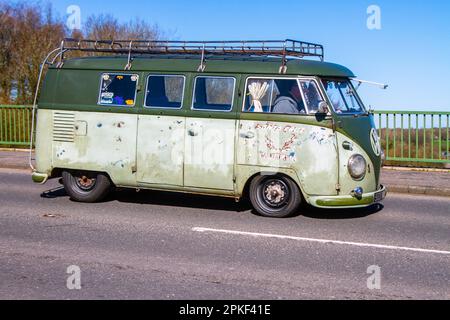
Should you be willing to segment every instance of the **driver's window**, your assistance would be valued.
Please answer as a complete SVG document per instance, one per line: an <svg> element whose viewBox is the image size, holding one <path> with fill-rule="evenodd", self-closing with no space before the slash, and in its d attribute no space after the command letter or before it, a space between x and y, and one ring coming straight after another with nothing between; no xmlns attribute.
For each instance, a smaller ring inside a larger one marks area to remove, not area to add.
<svg viewBox="0 0 450 320"><path fill-rule="evenodd" d="M300 83L301 83L301 87L303 94L303 98L306 103L309 113L317 113L319 109L319 104L324 100L319 92L316 82L312 80L301 80Z"/></svg>
<svg viewBox="0 0 450 320"><path fill-rule="evenodd" d="M304 101L303 95L300 82L298 79L281 78L277 79L258 79L252 78L247 81L245 100L243 111L245 112L264 113L287 114L307 114L307 107ZM317 87L311 86L309 82L305 82L305 86L309 89L311 87L311 101L315 90L317 94Z"/></svg>
<svg viewBox="0 0 450 320"><path fill-rule="evenodd" d="M360 105L355 96L355 94L349 82L342 82L340 85L341 91L344 98L346 102L347 107L347 111L352 112L360 112L362 111Z"/></svg>
<svg viewBox="0 0 450 320"><path fill-rule="evenodd" d="M340 89L339 86L340 86L340 82L330 81L324 80L323 83L324 86L327 94L331 102L336 113L341 113L346 112L347 108L347 106Z"/></svg>

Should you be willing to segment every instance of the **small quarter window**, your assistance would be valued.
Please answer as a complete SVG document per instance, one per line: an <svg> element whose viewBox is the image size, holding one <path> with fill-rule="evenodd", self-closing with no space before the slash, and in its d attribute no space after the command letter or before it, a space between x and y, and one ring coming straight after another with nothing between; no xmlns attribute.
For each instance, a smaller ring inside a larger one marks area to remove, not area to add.
<svg viewBox="0 0 450 320"><path fill-rule="evenodd" d="M184 76L162 75L150 75L147 82L146 99L145 106L152 108L171 108L178 109L182 107L183 96L185 79Z"/></svg>
<svg viewBox="0 0 450 320"><path fill-rule="evenodd" d="M226 77L197 77L195 81L194 100L193 109L198 110L225 111L231 111L234 97L235 78Z"/></svg>
<svg viewBox="0 0 450 320"><path fill-rule="evenodd" d="M137 83L138 83L139 76L135 74L124 74L104 73L102 75L99 101L99 105L121 106L131 107L135 105Z"/></svg>

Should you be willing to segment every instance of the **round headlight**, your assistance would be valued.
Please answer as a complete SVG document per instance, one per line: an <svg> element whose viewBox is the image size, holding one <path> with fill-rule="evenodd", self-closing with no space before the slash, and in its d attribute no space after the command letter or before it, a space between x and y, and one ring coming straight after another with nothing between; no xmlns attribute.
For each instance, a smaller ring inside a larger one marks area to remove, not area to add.
<svg viewBox="0 0 450 320"><path fill-rule="evenodd" d="M348 164L348 168L349 172L353 179L357 180L361 180L365 177L367 168L367 163L365 159L362 155L357 154L352 156L349 160Z"/></svg>

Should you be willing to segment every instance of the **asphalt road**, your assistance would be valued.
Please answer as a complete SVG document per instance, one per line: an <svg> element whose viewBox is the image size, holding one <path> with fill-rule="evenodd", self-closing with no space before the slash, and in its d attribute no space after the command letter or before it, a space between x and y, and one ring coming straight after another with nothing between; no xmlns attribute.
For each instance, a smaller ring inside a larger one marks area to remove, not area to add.
<svg viewBox="0 0 450 320"><path fill-rule="evenodd" d="M330 211L304 208L303 215L284 220L270 219L255 216L247 203L238 204L226 199L146 191L118 191L106 201L98 204L81 204L70 201L56 180L42 186L33 184L28 173L0 168L0 299L336 299L450 299L450 198L390 194L382 206L361 210ZM81 290L69 290L67 286L67 268L74 265L81 269ZM367 269L380 271L379 282L373 280L376 275L369 274ZM376 288L368 289L368 277Z"/></svg>

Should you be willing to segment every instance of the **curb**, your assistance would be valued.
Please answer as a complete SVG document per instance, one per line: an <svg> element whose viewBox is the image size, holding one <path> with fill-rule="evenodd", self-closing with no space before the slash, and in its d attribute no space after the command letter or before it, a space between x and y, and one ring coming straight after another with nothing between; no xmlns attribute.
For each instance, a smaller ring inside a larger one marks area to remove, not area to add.
<svg viewBox="0 0 450 320"><path fill-rule="evenodd" d="M382 170L392 171L407 172L431 172L446 173L450 173L450 169L429 168L422 168L402 167L393 167L385 166L381 168L383 169Z"/></svg>
<svg viewBox="0 0 450 320"><path fill-rule="evenodd" d="M0 151L11 152L18 152L29 153L30 151L30 149L22 149L6 148L0 148ZM34 148L33 151L34 153Z"/></svg>
<svg viewBox="0 0 450 320"><path fill-rule="evenodd" d="M424 195L435 196L450 197L450 188L425 187L415 186L393 185L389 185L387 186L388 192L395 193L407 194Z"/></svg>
<svg viewBox="0 0 450 320"><path fill-rule="evenodd" d="M30 179L31 177L32 172L31 168L17 167L8 167L0 166L0 172L3 173L17 173L30 174Z"/></svg>
<svg viewBox="0 0 450 320"><path fill-rule="evenodd" d="M31 169L29 165L25 165L5 164L0 164L0 169L13 169L28 170L28 168L31 172Z"/></svg>

